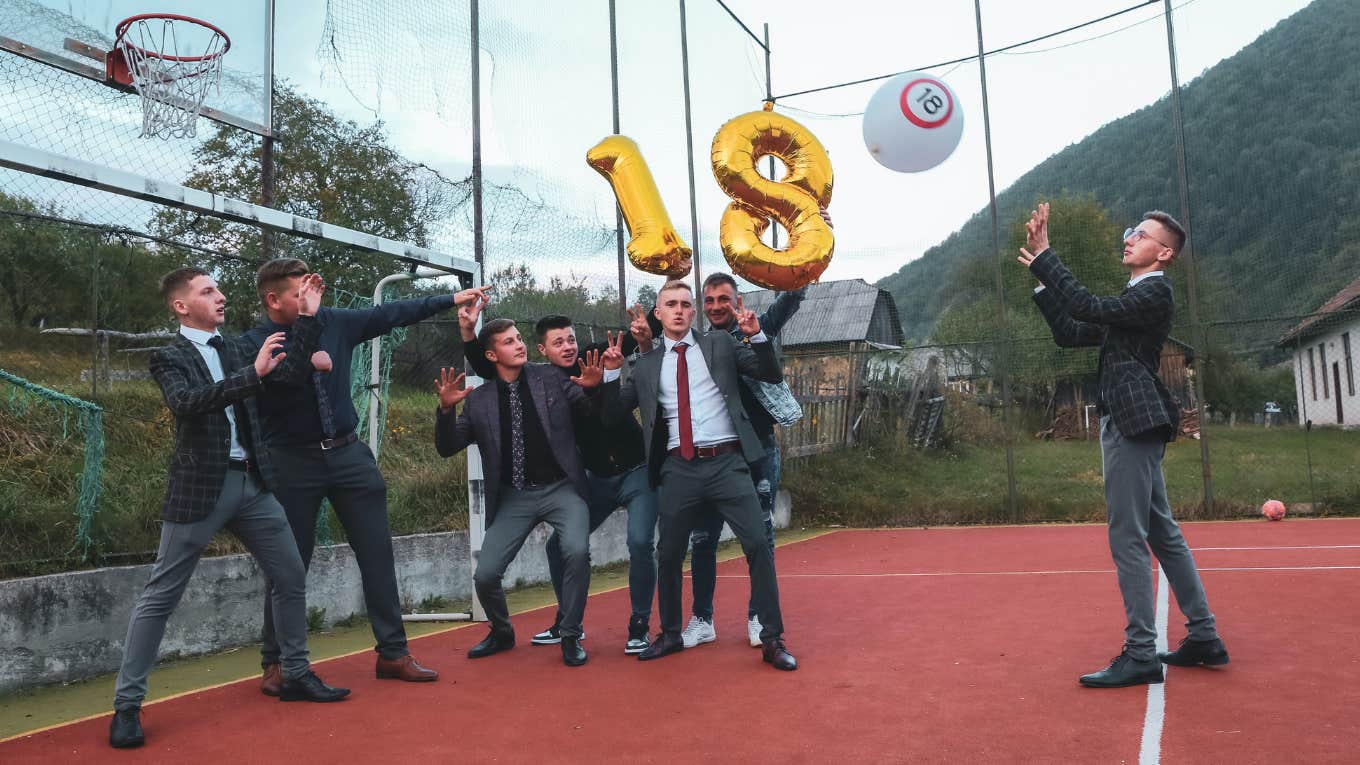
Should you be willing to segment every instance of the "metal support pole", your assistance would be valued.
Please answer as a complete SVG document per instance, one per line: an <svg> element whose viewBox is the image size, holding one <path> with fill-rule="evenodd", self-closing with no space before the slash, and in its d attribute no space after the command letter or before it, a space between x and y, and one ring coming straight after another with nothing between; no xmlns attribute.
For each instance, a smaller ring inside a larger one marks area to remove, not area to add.
<svg viewBox="0 0 1360 765"><path fill-rule="evenodd" d="M1184 124L1176 54L1171 0L1164 0L1164 7L1171 81L1171 98L1176 149L1179 188L1180 220L1187 233L1181 253L1178 257L1187 261L1185 268L1192 335L1200 358L1205 358L1207 375L1208 357L1207 337L1198 312L1196 262L1193 256L1193 228L1191 224L1188 172L1185 144ZM1212 477L1204 391L1204 374L1195 375L1195 384L1199 422L1204 507L1205 513L1212 513L1213 507Z"/></svg>
<svg viewBox="0 0 1360 765"><path fill-rule="evenodd" d="M986 150L989 193L989 207L993 248L992 252L996 268L996 285L998 301L1001 335L998 345L998 370L1001 384L1002 406L1002 422L1006 450L1007 484L1008 488L1006 506L1008 517L1013 521L1019 521L1016 484L1013 436L1010 425L1011 400L1009 374L1009 326L1002 266L995 184L985 63L985 53L980 0L975 0L975 14L977 29L977 40L981 85L984 133Z"/></svg>
<svg viewBox="0 0 1360 765"><path fill-rule="evenodd" d="M477 268L474 280L475 285L485 284L482 169L481 144L479 4L479 0L471 0L470 15L472 120L472 175L474 239L474 256ZM470 554L469 558L470 576L474 574L485 534L485 495L481 456L477 447L473 446L466 449L468 489ZM486 614L474 590L472 597L472 620L487 621ZM481 380L469 374L465 381L465 386L472 387Z"/></svg>
<svg viewBox="0 0 1360 765"><path fill-rule="evenodd" d="M771 69L771 54L769 38L769 23L763 23L763 32L766 86L766 101L773 103ZM770 228L772 249L778 249L778 223L771 219ZM772 154L769 158L769 176L772 181L777 181L775 158Z"/></svg>
<svg viewBox="0 0 1360 765"><path fill-rule="evenodd" d="M612 105L612 132L616 135L620 134L620 105L617 32L616 0L609 0L610 57L611 63ZM626 264L623 218L621 208L616 202L616 241L620 312L621 318L626 311L628 304L628 297L626 285Z"/></svg>
<svg viewBox="0 0 1360 765"><path fill-rule="evenodd" d="M269 125L269 134L262 137L261 168L261 204L271 208L275 207L275 137L277 133L277 125L274 119L273 97L274 93L273 69L275 6L274 0L267 0L266 25L266 41L267 49L264 60L266 69L265 82L267 90L268 112L265 123ZM274 258L275 244L275 232L265 228L262 239L262 255L266 260Z"/></svg>
<svg viewBox="0 0 1360 765"><path fill-rule="evenodd" d="M691 226L692 262L694 281L694 293L696 297L702 295L702 278L700 258L701 247L697 221L697 209L691 99L686 13L686 0L679 0L683 87L684 97L686 140Z"/></svg>

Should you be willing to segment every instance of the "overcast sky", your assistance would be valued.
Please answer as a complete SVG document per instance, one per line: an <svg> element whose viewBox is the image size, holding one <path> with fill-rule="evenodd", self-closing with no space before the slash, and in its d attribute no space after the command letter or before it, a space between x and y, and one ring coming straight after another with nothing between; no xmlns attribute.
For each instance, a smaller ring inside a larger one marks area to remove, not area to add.
<svg viewBox="0 0 1360 765"><path fill-rule="evenodd" d="M570 222L559 226L528 226L514 236L546 251L574 242L574 228L613 224L613 197L607 184L584 163L585 150L612 131L606 0L484 0L481 4L484 156L490 180L514 184ZM401 152L455 177L465 176L471 157L466 0L336 0L342 78L318 60L326 0L278 0L275 72L345 116L365 123L381 115ZM778 109L807 125L829 150L835 171L836 257L823 279L882 278L942 240L988 203L979 66L969 62L927 70L952 86L965 119L962 142L951 157L932 171L898 174L876 165L863 146L859 114L879 82L779 100ZM1161 3L987 59L997 192L1047 157L1108 123L1164 96L1171 86ZM824 1L727 0L730 7L757 33L769 22L776 95L928 65L975 54L978 35L972 0L886 3L867 0L840 0L830 14ZM662 191L670 217L685 240L691 240L677 1L619 1L621 132L639 141ZM707 166L708 141L724 120L759 107L764 91L764 55L712 0L688 0L697 211L704 272L725 267L716 251L716 226L725 201ZM1181 79L1190 80L1308 3L1304 0L1179 0L1175 17ZM1136 6L1137 0L983 0L983 39L990 50ZM247 78L262 76L263 0L179 0L174 10L204 15L229 29L234 40L229 63ZM146 6L144 0L38 0L102 29ZM607 278L612 271L597 253L571 265Z"/></svg>

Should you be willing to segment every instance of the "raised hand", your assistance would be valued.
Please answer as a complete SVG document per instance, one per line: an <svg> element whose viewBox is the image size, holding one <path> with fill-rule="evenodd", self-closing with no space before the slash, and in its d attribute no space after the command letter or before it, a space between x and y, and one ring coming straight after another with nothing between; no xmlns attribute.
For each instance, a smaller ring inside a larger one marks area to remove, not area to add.
<svg viewBox="0 0 1360 765"><path fill-rule="evenodd" d="M623 333L621 332L615 333L611 331L607 331L607 347L600 359L604 370L616 370L621 368L623 364L624 358L621 348Z"/></svg>
<svg viewBox="0 0 1360 765"><path fill-rule="evenodd" d="M302 276L299 285L298 309L300 315L312 316L318 312L325 289L325 285L321 276L316 273L309 273Z"/></svg>
<svg viewBox="0 0 1360 765"><path fill-rule="evenodd" d="M333 367L333 363L329 355L325 350L314 352L311 358L310 363L316 372L327 373L331 371Z"/></svg>
<svg viewBox="0 0 1360 765"><path fill-rule="evenodd" d="M254 366L258 376L262 378L266 376L275 369L282 360L286 358L286 352L274 353L282 348L285 338L285 332L277 332L268 336L257 353Z"/></svg>
<svg viewBox="0 0 1360 765"><path fill-rule="evenodd" d="M462 338L466 341L476 338L476 325L482 311L489 302L485 297L479 297L458 307L457 315Z"/></svg>
<svg viewBox="0 0 1360 765"><path fill-rule="evenodd" d="M485 302L489 302L488 292L493 289L492 285L483 285L479 287L475 287L459 291L454 294L455 305L462 305L473 302L474 300L479 299Z"/></svg>
<svg viewBox="0 0 1360 765"><path fill-rule="evenodd" d="M602 382L604 369L602 362L602 355L600 351L592 349L587 351L578 362L581 370L581 375L569 377L572 382L584 388L595 388Z"/></svg>
<svg viewBox="0 0 1360 765"><path fill-rule="evenodd" d="M640 304L636 304L627 310L631 320L629 331L638 344L640 352L647 353L652 349L653 335L650 325L647 321L647 311Z"/></svg>
<svg viewBox="0 0 1360 765"><path fill-rule="evenodd" d="M439 398L440 410L446 413L450 411L459 403L466 399L472 390L462 386L466 375L449 368L441 368L440 378L435 381L435 385Z"/></svg>
<svg viewBox="0 0 1360 765"><path fill-rule="evenodd" d="M741 309L741 301L739 296L738 300L737 325L742 334L748 337L754 336L761 331L758 318L754 311Z"/></svg>
<svg viewBox="0 0 1360 765"><path fill-rule="evenodd" d="M1026 247L1019 250L1021 254L1017 259L1020 263L1028 268L1036 256L1049 248L1049 243L1047 226L1050 208L1050 204L1045 202L1038 205L1036 209L1032 211L1030 219L1025 223L1026 235Z"/></svg>

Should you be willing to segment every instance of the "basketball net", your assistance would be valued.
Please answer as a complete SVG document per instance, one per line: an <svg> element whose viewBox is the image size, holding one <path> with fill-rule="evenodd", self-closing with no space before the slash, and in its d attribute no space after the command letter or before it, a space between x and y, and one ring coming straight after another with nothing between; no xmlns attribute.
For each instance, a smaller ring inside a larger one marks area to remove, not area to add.
<svg viewBox="0 0 1360 765"><path fill-rule="evenodd" d="M132 86L140 96L143 109L143 125L140 137L195 138L199 112L210 89L216 90L221 76L223 55L230 46L228 38L216 29L185 18L154 17L129 20L119 31L114 53L123 57ZM208 37L201 47L188 38L203 38L205 31Z"/></svg>

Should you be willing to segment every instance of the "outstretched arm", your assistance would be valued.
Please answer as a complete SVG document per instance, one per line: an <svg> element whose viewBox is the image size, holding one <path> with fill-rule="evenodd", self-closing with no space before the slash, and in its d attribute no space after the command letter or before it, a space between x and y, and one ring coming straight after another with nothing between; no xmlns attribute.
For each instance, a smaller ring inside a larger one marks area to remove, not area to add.
<svg viewBox="0 0 1360 765"><path fill-rule="evenodd" d="M1061 347L1082 347L1099 345L1104 339L1104 329L1101 325L1074 320L1057 301L1055 294L1045 288L1035 293L1033 298L1050 328L1056 344Z"/></svg>

